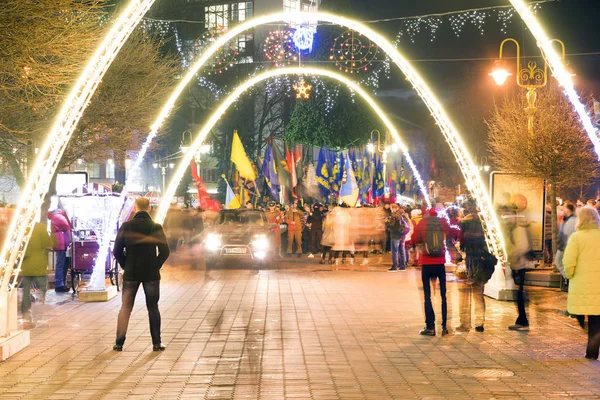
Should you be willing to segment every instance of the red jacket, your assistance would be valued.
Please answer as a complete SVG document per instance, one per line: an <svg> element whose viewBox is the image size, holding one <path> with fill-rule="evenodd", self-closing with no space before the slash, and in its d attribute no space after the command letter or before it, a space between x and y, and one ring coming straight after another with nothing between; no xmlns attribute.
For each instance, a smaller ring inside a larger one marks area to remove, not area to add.
<svg viewBox="0 0 600 400"><path fill-rule="evenodd" d="M416 244L420 244L425 243L426 239L426 234L429 222L429 218L437 218L439 219L441 228L445 234L446 238L450 238L450 228L447 222L444 218L439 218L437 216L437 212L433 209L429 211L427 218L426 216L419 222L413 235L413 240ZM425 251L422 251L421 256L421 265L444 265L446 262L445 254L438 256L434 257L427 255Z"/></svg>

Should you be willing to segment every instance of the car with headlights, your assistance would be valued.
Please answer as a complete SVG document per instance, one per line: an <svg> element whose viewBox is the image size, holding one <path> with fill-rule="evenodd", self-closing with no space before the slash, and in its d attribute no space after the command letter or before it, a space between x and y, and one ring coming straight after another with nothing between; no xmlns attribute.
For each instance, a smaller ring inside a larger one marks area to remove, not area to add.
<svg viewBox="0 0 600 400"><path fill-rule="evenodd" d="M206 267L215 266L219 261L228 259L249 260L263 266L267 264L276 250L274 246L274 225L269 223L263 211L252 209L239 209L235 210L221 210L216 217L214 225L206 231L203 249L205 253Z"/></svg>

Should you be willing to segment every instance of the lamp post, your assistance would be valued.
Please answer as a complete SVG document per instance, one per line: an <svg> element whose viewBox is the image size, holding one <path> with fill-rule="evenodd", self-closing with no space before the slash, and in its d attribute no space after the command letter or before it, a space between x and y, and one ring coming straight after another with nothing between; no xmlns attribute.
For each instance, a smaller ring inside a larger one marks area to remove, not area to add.
<svg viewBox="0 0 600 400"><path fill-rule="evenodd" d="M487 173L488 172L489 172L491 168L488 162L488 160L487 156L482 156L484 157L480 157L479 170L481 172L483 171Z"/></svg>
<svg viewBox="0 0 600 400"><path fill-rule="evenodd" d="M526 111L528 118L528 132L531 137L534 133L534 127L535 115L537 111L536 106L537 95L536 90L547 85L548 77L548 69L546 61L541 69L535 61L529 61L526 68L521 68L521 47L518 41L512 38L508 38L501 42L499 54L499 59L495 61L494 67L493 71L489 74L499 86L504 84L509 77L513 75L503 58L504 47L506 43L511 42L515 44L517 52L516 61L516 82L518 86L527 89L526 99L527 103ZM552 42L560 43L562 50L562 58L565 59L565 45L561 40L553 39Z"/></svg>
<svg viewBox="0 0 600 400"><path fill-rule="evenodd" d="M164 193L166 189L166 172L167 168L173 169L176 165L174 163L170 163L169 164L168 159L164 158L162 159L156 159L153 163L153 168L156 169L160 168L161 169L162 177L162 192Z"/></svg>

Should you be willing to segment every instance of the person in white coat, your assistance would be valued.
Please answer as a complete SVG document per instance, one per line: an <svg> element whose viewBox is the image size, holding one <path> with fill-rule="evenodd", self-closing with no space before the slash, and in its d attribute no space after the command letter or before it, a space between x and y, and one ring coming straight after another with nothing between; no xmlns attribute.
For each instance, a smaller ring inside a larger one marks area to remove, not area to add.
<svg viewBox="0 0 600 400"><path fill-rule="evenodd" d="M576 231L571 235L564 253L563 262L566 277L570 280L567 307L569 313L576 316L581 326L584 327L584 318L588 315L588 341L585 358L594 360L598 359L600 348L600 248L600 217L595 209L589 206L578 209Z"/></svg>

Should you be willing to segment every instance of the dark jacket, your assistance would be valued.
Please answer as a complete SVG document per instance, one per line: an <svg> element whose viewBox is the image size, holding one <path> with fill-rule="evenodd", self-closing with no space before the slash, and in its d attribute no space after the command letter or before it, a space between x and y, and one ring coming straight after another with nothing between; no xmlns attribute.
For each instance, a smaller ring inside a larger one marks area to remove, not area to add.
<svg viewBox="0 0 600 400"><path fill-rule="evenodd" d="M135 214L133 219L123 224L119 230L115 242L113 253L115 257L124 270L123 281L137 281L144 282L160 280L160 269L169 256L170 252L165 234L161 225L154 222L147 212L142 211Z"/></svg>
<svg viewBox="0 0 600 400"><path fill-rule="evenodd" d="M472 254L482 250L487 250L485 236L481 220L477 214L470 214L461 221L460 244L462 250L469 254Z"/></svg>
<svg viewBox="0 0 600 400"><path fill-rule="evenodd" d="M322 231L323 229L323 225L324 217L323 213L319 210L314 210L308 218L308 223L312 224L311 225L311 229L317 231Z"/></svg>
<svg viewBox="0 0 600 400"><path fill-rule="evenodd" d="M410 223L407 217L399 212L395 212L390 215L387 219L386 224L386 229L389 231L391 239L403 239L408 232L410 232Z"/></svg>

